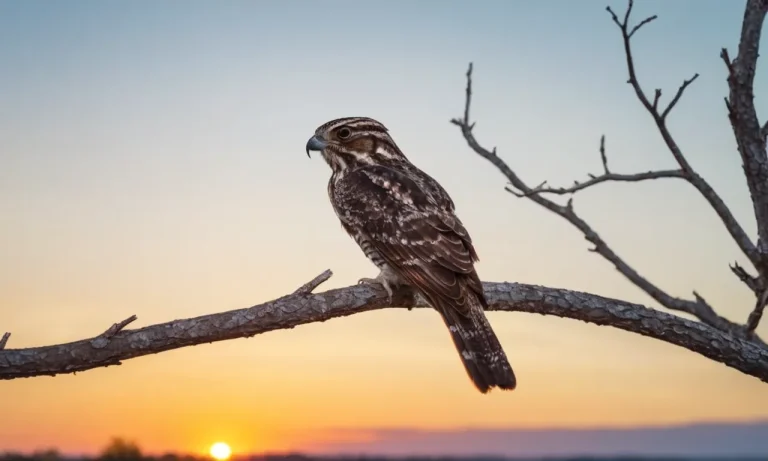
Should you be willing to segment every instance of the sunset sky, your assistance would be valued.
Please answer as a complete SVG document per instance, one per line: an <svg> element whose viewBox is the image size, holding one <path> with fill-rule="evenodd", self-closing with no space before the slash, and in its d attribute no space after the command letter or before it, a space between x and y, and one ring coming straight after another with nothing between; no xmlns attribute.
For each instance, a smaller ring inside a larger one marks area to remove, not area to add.
<svg viewBox="0 0 768 461"><path fill-rule="evenodd" d="M117 321L136 313L135 327L254 305L288 293L329 267L336 275L320 289L345 286L377 272L341 228L326 195L329 168L318 156L308 161L303 147L318 125L336 117L358 115L380 119L411 160L439 180L451 194L481 256L478 271L485 281L514 281L581 290L656 306L589 247L581 234L559 216L504 192L505 177L470 150L450 120L463 112L466 64L475 62L474 118L477 138L502 156L529 184L565 185L600 171L599 138L604 133L611 169L628 173L676 166L628 84L619 32L604 9L608 0L356 2L348 1L79 1L1 0L0 15L0 331L12 331L9 348L55 344L95 336ZM181 349L77 374L0 382L0 451L56 447L69 452L96 452L114 435L137 440L145 451L205 451L215 440L227 441L236 453L307 448L330 441L361 442L372 429L610 427L702 421L738 421L768 418L768 385L681 348L611 328L520 313L487 314L519 377L517 391L480 395L469 382L438 314L389 309L242 339ZM637 34L634 43L639 76L647 92L660 85L667 102L684 78L701 73L668 122L693 166L715 187L750 234L755 235L751 205L723 101L727 88L719 49L726 45L735 56L744 2L709 0L637 1L635 20L657 12L661 18ZM638 184L608 184L577 195L574 206L631 265L672 294L688 298L695 288L726 317L743 323L754 299L730 272L727 264L744 260L712 210L688 183L665 180ZM768 63L759 64L755 103L763 120L768 114ZM623 13L625 1L609 2ZM758 330L768 337L768 320Z"/></svg>

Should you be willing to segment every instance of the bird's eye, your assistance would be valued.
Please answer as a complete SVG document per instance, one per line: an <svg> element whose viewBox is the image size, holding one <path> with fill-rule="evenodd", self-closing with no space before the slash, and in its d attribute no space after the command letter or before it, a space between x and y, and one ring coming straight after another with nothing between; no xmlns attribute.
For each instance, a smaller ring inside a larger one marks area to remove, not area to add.
<svg viewBox="0 0 768 461"><path fill-rule="evenodd" d="M340 139L344 139L348 138L351 134L351 130L348 128L344 127L339 130L337 134Z"/></svg>

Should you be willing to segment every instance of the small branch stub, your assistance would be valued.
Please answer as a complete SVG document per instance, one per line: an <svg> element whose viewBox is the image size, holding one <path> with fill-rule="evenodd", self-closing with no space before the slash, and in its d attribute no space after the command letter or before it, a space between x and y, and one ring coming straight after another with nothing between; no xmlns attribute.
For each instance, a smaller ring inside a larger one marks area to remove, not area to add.
<svg viewBox="0 0 768 461"><path fill-rule="evenodd" d="M0 338L0 350L3 350L7 344L8 341L11 335L11 333L9 332L7 332L3 334L2 338Z"/></svg>
<svg viewBox="0 0 768 461"><path fill-rule="evenodd" d="M137 315L133 315L128 318L120 322L114 324L103 333L99 336L91 340L91 345L95 348L99 349L104 348L115 335L122 330L129 324L137 320Z"/></svg>
<svg viewBox="0 0 768 461"><path fill-rule="evenodd" d="M323 283L331 278L333 274L331 270L328 269L323 272L311 280L300 287L291 294L295 295L310 294L318 287Z"/></svg>

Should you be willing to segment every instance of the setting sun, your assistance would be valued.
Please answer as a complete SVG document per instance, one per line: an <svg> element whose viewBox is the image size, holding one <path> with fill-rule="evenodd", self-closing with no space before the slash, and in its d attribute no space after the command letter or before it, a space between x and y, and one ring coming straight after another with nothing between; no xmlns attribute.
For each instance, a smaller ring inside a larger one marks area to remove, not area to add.
<svg viewBox="0 0 768 461"><path fill-rule="evenodd" d="M230 457L231 453L231 449L227 443L221 442L217 442L212 445L209 452L212 457L217 460L222 460L220 461L226 460Z"/></svg>

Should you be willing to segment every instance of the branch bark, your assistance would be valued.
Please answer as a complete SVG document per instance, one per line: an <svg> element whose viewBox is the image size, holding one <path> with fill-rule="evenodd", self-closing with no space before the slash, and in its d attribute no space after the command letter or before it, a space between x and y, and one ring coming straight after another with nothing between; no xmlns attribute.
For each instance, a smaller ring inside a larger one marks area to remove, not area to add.
<svg viewBox="0 0 768 461"><path fill-rule="evenodd" d="M725 100L731 124L741 158L747 183L751 195L757 226L758 236L759 264L755 266L762 272L768 272L768 251L766 247L768 243L768 153L766 153L766 129L760 126L754 104L754 92L753 88L759 50L760 37L765 17L768 12L768 0L748 0L745 9L737 56L734 60L730 59L727 49L722 48L721 55L728 71L729 96Z"/></svg>
<svg viewBox="0 0 768 461"><path fill-rule="evenodd" d="M425 301L406 289L395 292L391 304L383 288L366 284L331 290L317 294L301 291L253 307L169 322L132 330L118 328L106 341L98 341L106 335L59 345L20 349L0 350L0 380L78 372L105 366L118 365L124 360L178 348L224 340L247 337L271 331L389 307L427 307ZM685 319L640 305L580 292L525 284L484 282L484 287L490 303L489 310L533 313L574 319L599 325L606 325L654 338L683 347L768 383L768 348L733 336L725 332L701 323ZM330 277L329 270L314 280L323 279Z"/></svg>

